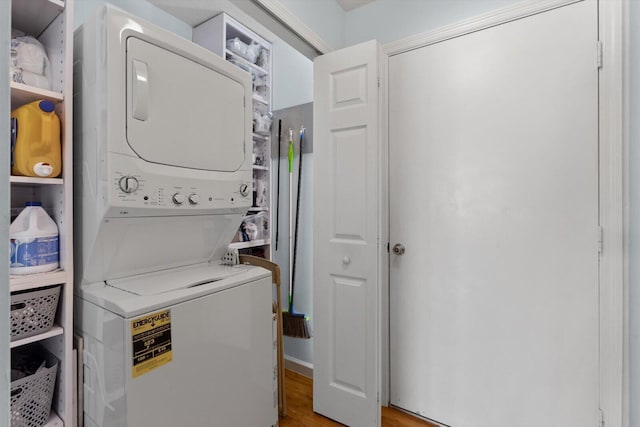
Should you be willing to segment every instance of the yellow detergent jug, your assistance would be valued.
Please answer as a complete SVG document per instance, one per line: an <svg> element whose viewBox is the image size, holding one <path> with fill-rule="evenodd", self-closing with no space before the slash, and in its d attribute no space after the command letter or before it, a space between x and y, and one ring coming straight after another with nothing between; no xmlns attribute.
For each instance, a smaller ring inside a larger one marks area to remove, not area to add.
<svg viewBox="0 0 640 427"><path fill-rule="evenodd" d="M36 177L56 177L60 175L62 169L60 131L60 121L54 110L56 106L50 101L35 101L17 108L11 112L12 132L12 175L18 175Z"/></svg>

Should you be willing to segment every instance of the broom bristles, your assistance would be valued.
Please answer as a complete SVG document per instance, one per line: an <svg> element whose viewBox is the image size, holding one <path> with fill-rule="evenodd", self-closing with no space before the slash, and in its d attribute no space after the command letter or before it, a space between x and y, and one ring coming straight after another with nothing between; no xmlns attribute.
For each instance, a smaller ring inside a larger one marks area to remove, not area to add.
<svg viewBox="0 0 640 427"><path fill-rule="evenodd" d="M309 318L302 314L291 313L286 311L282 313L283 319L283 334L290 337L301 338L307 339L311 338L311 333L308 322Z"/></svg>

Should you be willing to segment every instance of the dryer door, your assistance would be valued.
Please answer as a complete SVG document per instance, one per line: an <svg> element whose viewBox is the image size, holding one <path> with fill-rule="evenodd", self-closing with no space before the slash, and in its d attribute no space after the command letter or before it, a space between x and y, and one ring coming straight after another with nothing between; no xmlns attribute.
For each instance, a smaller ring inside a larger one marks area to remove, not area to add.
<svg viewBox="0 0 640 427"><path fill-rule="evenodd" d="M195 169L230 172L238 170L245 160L245 126L250 126L245 121L245 89L243 85L214 69L209 68L164 48L130 36L127 41L127 141L132 150L140 157L149 162Z"/></svg>

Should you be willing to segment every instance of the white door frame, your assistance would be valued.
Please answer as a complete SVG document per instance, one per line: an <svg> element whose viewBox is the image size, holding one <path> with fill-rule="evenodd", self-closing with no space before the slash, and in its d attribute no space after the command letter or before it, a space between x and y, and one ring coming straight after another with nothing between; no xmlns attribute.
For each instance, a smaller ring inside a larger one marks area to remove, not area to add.
<svg viewBox="0 0 640 427"><path fill-rule="evenodd" d="M626 293L627 289L628 235L628 126L627 90L628 86L628 0L600 0L598 5L599 21L599 38L602 48L599 84L600 103L599 107L600 123L599 139L600 223L602 230L602 250L599 275L600 305L600 407L607 426L618 427L628 427L628 393L626 387L627 316ZM392 56L563 6L583 0L530 0L434 30L383 45L385 52ZM388 402L388 388L381 390L382 402ZM388 355L388 336L382 339ZM388 383L388 372L383 374L383 385ZM598 48L594 45L594 63L598 57Z"/></svg>

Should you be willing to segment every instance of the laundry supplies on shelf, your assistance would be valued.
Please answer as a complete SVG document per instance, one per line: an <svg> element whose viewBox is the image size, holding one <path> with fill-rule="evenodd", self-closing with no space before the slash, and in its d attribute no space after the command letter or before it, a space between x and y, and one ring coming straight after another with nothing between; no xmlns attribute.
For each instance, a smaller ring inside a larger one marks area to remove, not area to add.
<svg viewBox="0 0 640 427"><path fill-rule="evenodd" d="M16 37L11 40L11 55L9 64L10 70L10 79L15 82L44 89L50 89L51 83L51 77L50 62L44 47L38 40L30 36Z"/></svg>
<svg viewBox="0 0 640 427"><path fill-rule="evenodd" d="M52 354L39 345L31 345L11 351L11 410L11 426L28 427L42 427L49 418L52 404L58 367L58 359Z"/></svg>
<svg viewBox="0 0 640 427"><path fill-rule="evenodd" d="M252 83L253 162L252 166L253 180L253 202L248 214L263 212L267 220L266 223L273 222L271 216L271 187L273 179L271 172L271 164L272 92L272 48L271 43L227 14L221 13L193 28L193 41L210 50L251 75ZM240 228L230 245L232 249L240 250L242 254L271 258L271 237L266 227L261 238L247 239L254 232L252 223L245 228Z"/></svg>
<svg viewBox="0 0 640 427"><path fill-rule="evenodd" d="M61 285L55 285L50 287L39 289L22 291L11 294L10 315L10 329L12 342L47 332L53 327L55 321L60 293Z"/></svg>
<svg viewBox="0 0 640 427"><path fill-rule="evenodd" d="M59 176L62 170L60 130L60 120L55 112L55 106L52 102L45 100L32 102L17 108L11 112L12 126L12 174L25 176L50 178Z"/></svg>
<svg viewBox="0 0 640 427"><path fill-rule="evenodd" d="M41 206L41 202L27 202L25 208L11 224L9 232L10 236L10 274L18 275L47 272L56 269L59 264L59 243L58 228L55 223Z"/></svg>

